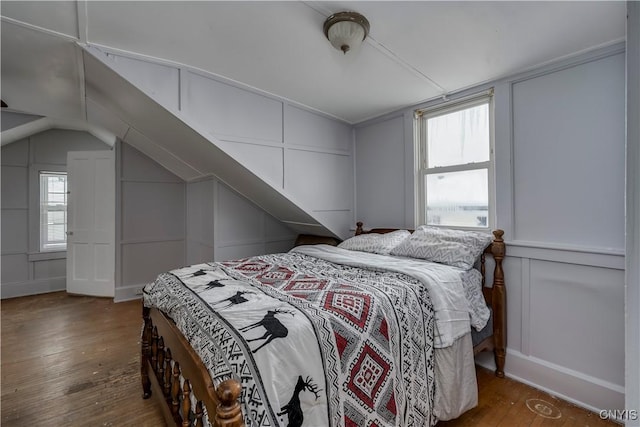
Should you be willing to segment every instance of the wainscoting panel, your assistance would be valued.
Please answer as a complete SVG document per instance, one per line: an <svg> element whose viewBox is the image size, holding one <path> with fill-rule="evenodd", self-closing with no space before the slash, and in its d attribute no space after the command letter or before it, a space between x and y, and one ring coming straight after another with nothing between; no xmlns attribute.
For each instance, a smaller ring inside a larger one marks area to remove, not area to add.
<svg viewBox="0 0 640 427"><path fill-rule="evenodd" d="M218 145L233 157L242 161L242 163L268 183L277 188L283 188L283 176L284 172L283 157L283 148L275 146L263 145L220 140Z"/></svg>
<svg viewBox="0 0 640 427"><path fill-rule="evenodd" d="M310 207L313 211L326 210L350 210L353 203L353 168L351 156L292 149L286 149L285 154L285 189L304 205Z"/></svg>
<svg viewBox="0 0 640 427"><path fill-rule="evenodd" d="M58 277L62 278L66 278L66 257L61 259L57 259L45 260L37 261L33 263L34 273L34 280L45 280L49 278L54 278Z"/></svg>
<svg viewBox="0 0 640 427"><path fill-rule="evenodd" d="M27 176L28 171L26 167L18 166L7 166L3 164L1 168L2 209L14 208L27 209L27 185L28 181ZM4 150L2 154L4 157Z"/></svg>
<svg viewBox="0 0 640 427"><path fill-rule="evenodd" d="M185 244L184 240L177 240L175 241L168 241L141 243L127 243L122 245L122 283L126 286L133 284L138 284L147 283L153 281L157 276L160 273L184 266L185 250Z"/></svg>
<svg viewBox="0 0 640 427"><path fill-rule="evenodd" d="M276 142L282 142L282 102L189 71L184 71L183 85L181 93L182 97L182 112L218 139L228 139L247 138L257 140Z"/></svg>
<svg viewBox="0 0 640 427"><path fill-rule="evenodd" d="M404 227L406 214L405 185L405 168L410 170L413 175L413 168L405 165L405 156L399 152L404 151L404 123L403 116L398 116L369 126L356 129L356 168L357 208L357 220L363 221L366 227Z"/></svg>
<svg viewBox="0 0 640 427"><path fill-rule="evenodd" d="M285 104L284 111L284 140L286 144L303 145L317 148L343 151L347 152L351 152L352 130L350 125L337 120L328 118L313 112L287 104Z"/></svg>
<svg viewBox="0 0 640 427"><path fill-rule="evenodd" d="M2 268L0 270L1 276L0 280L2 284L2 297L6 297L5 288L6 284L14 282L23 282L29 280L29 264L27 254L3 254L1 257Z"/></svg>
<svg viewBox="0 0 640 427"><path fill-rule="evenodd" d="M619 249L624 247L624 172L624 146L625 100L624 53L619 53L611 56L515 82L512 86L514 215L515 232L511 239L592 247Z"/></svg>
<svg viewBox="0 0 640 427"><path fill-rule="evenodd" d="M161 240L184 239L185 217L185 199L184 194L186 186L182 183L161 183L132 181L122 181L122 187L123 209L122 232L126 237L127 241L133 241L149 239L158 239L161 235Z"/></svg>
<svg viewBox="0 0 640 427"><path fill-rule="evenodd" d="M624 313L624 271L617 270L544 261L532 260L530 269L529 302L530 307L529 338L531 356L590 375L597 378L617 384L624 384Z"/></svg>
<svg viewBox="0 0 640 427"><path fill-rule="evenodd" d="M264 211L251 203L246 199L223 184L218 183L217 188L216 211L216 243L218 247L226 246L231 243L253 241L256 239L261 239L264 234Z"/></svg>
<svg viewBox="0 0 640 427"><path fill-rule="evenodd" d="M518 246L518 256L509 253L508 245L504 266L507 295L507 322L508 351L505 372L511 377L592 410L607 409L623 409L624 400L624 269L590 266L581 263L561 262L538 258L539 254L548 259L548 254L538 248ZM573 252L566 257L578 259L581 255L591 259L601 257L599 264L610 265L612 255ZM476 362L491 369L495 368L492 356L487 353L479 356Z"/></svg>
<svg viewBox="0 0 640 427"><path fill-rule="evenodd" d="M4 209L4 206L1 212L2 253L24 253L28 252L28 232L27 209ZM40 230L32 230L38 232Z"/></svg>

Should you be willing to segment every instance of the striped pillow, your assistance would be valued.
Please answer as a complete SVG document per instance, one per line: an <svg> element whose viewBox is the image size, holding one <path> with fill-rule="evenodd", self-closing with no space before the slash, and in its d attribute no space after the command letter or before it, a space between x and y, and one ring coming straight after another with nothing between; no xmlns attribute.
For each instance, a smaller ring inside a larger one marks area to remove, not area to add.
<svg viewBox="0 0 640 427"><path fill-rule="evenodd" d="M411 236L391 251L391 255L403 256L422 259L461 268L467 270L473 267L477 259L483 251L492 241L492 236L487 233L447 229L424 226L420 226Z"/></svg>

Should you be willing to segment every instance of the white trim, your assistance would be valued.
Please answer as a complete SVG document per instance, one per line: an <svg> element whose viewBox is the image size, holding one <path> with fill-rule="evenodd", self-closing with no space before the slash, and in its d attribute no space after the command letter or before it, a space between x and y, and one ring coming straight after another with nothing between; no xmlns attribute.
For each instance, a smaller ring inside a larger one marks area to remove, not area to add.
<svg viewBox="0 0 640 427"><path fill-rule="evenodd" d="M1 298L3 299L34 295L62 291L66 291L66 277L56 277L54 278L40 279L28 281L8 283L2 283L0 286L0 290Z"/></svg>
<svg viewBox="0 0 640 427"><path fill-rule="evenodd" d="M21 27L36 31L53 36L62 38L66 40L77 42L78 38L70 35L42 27L31 24L8 17L4 16L0 16L0 21L17 25Z"/></svg>
<svg viewBox="0 0 640 427"><path fill-rule="evenodd" d="M178 62L141 54L95 43L88 42L84 47L89 51L98 51L101 55L111 54L155 64L162 65L179 69L180 73L187 71L197 75L215 80L219 82L233 86L239 89L246 90L271 99L283 102L295 107L299 108L351 125L355 124L345 119L297 102L288 98L277 95L239 81L195 67ZM94 56L97 54L92 52Z"/></svg>
<svg viewBox="0 0 640 427"><path fill-rule="evenodd" d="M591 266L623 270L625 269L625 255L619 251L608 251L601 248L592 248L554 244L548 243L543 244L531 242L515 241L507 241L507 256L512 257L551 261L572 264Z"/></svg>
<svg viewBox="0 0 640 427"><path fill-rule="evenodd" d="M156 239L158 238L146 238L134 239L120 240L120 246L129 245L133 245L155 243L162 243L181 242L185 242L187 238L178 236L170 237Z"/></svg>
<svg viewBox="0 0 640 427"><path fill-rule="evenodd" d="M511 349L507 349L506 364L506 373L507 377L531 386L587 409L596 413L603 409L624 409L624 387L620 385L596 378L534 357L528 356ZM492 357L486 353L476 358L476 362L487 369L494 370L495 366ZM535 377L535 381L528 380Z"/></svg>
<svg viewBox="0 0 640 427"><path fill-rule="evenodd" d="M91 134L112 148L115 143L116 139L115 135L99 127L82 120L53 118L54 117L44 117L39 119L23 124L1 132L1 140L0 145L3 146L23 139L37 133L52 129L60 129L81 131L85 131Z"/></svg>
<svg viewBox="0 0 640 427"><path fill-rule="evenodd" d="M530 266L531 262L529 258L523 258L521 261L521 278L522 282L521 297L521 350L524 355L529 356L530 354L530 338L532 326L530 322L530 284L531 286Z"/></svg>
<svg viewBox="0 0 640 427"><path fill-rule="evenodd" d="M495 168L495 112L494 89L491 88L452 100L444 98L441 103L425 108L414 110L414 118L415 133L414 138L415 166L415 212L416 216L414 221L416 225L426 224L426 195L425 180L428 175L456 172L487 170L488 216L486 226L480 227L466 226L462 227L443 224L442 227L487 231L494 228L496 223L496 191ZM487 104L488 109L489 133L489 157L488 161L429 167L427 152L427 121L433 118Z"/></svg>
<svg viewBox="0 0 640 427"><path fill-rule="evenodd" d="M62 259L66 259L67 255L66 249L65 251L57 251L39 252L29 253L27 254L28 258L28 262L34 262L52 260ZM19 253L22 254L24 253Z"/></svg>
<svg viewBox="0 0 640 427"><path fill-rule="evenodd" d="M132 285L121 287L115 288L114 303L118 303L128 301L142 299L142 290L147 284L138 284L136 285Z"/></svg>

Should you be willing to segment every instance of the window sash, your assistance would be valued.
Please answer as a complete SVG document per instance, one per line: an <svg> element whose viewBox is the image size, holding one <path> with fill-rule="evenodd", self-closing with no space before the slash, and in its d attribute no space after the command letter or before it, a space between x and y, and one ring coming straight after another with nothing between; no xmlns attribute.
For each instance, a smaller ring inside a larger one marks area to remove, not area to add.
<svg viewBox="0 0 640 427"><path fill-rule="evenodd" d="M418 140L416 147L417 154L416 171L416 225L427 224L427 206L426 179L427 175L484 169L488 170L488 220L486 226L472 226L442 225L456 228L478 230L493 228L495 223L495 185L494 162L494 119L493 90L457 101L453 104L426 109L416 111L415 120L416 127L415 136ZM484 104L488 104L489 124L489 161L456 164L446 166L428 167L428 160L427 121L432 118L475 107Z"/></svg>
<svg viewBox="0 0 640 427"><path fill-rule="evenodd" d="M66 246L67 218L67 174L63 172L52 172L42 171L39 173L40 209L40 251L65 250ZM50 185L50 178L64 177L64 185L60 188L54 190ZM63 221L59 222L52 218L50 214L59 212L63 212ZM57 196L53 202L51 196Z"/></svg>

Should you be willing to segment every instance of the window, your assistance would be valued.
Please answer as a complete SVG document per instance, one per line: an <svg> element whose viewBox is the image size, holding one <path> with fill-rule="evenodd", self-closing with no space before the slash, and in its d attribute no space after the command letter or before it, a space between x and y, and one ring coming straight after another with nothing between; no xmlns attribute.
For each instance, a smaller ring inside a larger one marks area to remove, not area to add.
<svg viewBox="0 0 640 427"><path fill-rule="evenodd" d="M66 250L67 212L67 174L63 172L45 172L43 171L39 173L40 188L40 251Z"/></svg>
<svg viewBox="0 0 640 427"><path fill-rule="evenodd" d="M417 183L417 206L418 224L467 228L487 228L493 226L493 162L492 158L493 136L493 106L491 94L486 94L443 108L417 111L416 118L419 161Z"/></svg>

